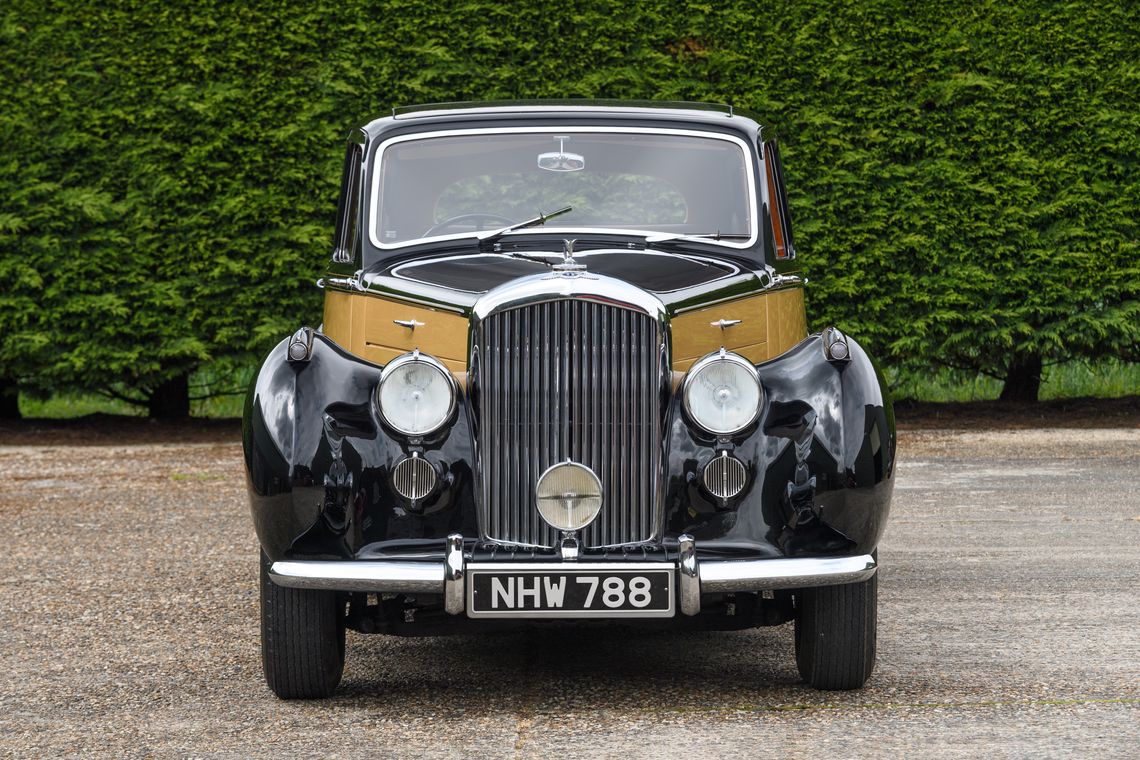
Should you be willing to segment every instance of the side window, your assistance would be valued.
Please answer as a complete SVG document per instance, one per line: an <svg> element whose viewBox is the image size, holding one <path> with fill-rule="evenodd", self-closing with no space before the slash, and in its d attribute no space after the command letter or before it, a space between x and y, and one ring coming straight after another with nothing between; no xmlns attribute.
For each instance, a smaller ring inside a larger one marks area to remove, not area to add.
<svg viewBox="0 0 1140 760"><path fill-rule="evenodd" d="M778 147L775 140L769 140L763 144L768 195L771 206L770 210L776 249L775 255L777 260L790 260L795 258L791 221L788 212L786 190Z"/></svg>
<svg viewBox="0 0 1140 760"><path fill-rule="evenodd" d="M347 148L342 177L342 182L338 206L336 230L332 260L337 263L353 263L355 244L359 214L360 174L363 157L363 146L351 141Z"/></svg>

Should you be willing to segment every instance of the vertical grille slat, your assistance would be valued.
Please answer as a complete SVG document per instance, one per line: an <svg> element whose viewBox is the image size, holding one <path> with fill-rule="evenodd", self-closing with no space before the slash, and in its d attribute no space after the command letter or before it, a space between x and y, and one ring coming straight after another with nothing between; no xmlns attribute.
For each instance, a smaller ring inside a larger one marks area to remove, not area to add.
<svg viewBox="0 0 1140 760"><path fill-rule="evenodd" d="M489 539L510 545L555 546L556 533L539 518L533 502L537 478L550 466L568 459L588 465L600 477L605 495L601 516L582 533L586 546L613 546L648 541L654 536L661 435L659 413L661 331L655 319L635 311L585 299L564 299L506 309L486 317L479 325L480 440L484 529Z"/></svg>

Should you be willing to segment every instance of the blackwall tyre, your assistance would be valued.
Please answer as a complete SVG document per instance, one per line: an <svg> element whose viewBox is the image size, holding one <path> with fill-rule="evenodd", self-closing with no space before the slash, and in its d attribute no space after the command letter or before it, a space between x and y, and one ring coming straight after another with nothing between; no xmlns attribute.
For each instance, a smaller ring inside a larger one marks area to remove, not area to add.
<svg viewBox="0 0 1140 760"><path fill-rule="evenodd" d="M345 606L343 598L337 592L282 587L273 583L268 576L268 560L263 554L261 560L261 609L263 669L268 686L281 699L310 699L330 696L340 682L345 658Z"/></svg>
<svg viewBox="0 0 1140 760"><path fill-rule="evenodd" d="M823 690L847 690L861 688L871 675L875 665L877 629L877 573L867 580L857 583L805 589L796 592L795 645L797 665L802 678L812 687Z"/></svg>

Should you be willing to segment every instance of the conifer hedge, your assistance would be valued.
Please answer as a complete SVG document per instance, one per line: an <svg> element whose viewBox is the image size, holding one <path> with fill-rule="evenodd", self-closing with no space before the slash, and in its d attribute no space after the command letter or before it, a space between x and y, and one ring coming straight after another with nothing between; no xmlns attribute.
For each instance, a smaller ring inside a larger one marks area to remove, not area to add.
<svg viewBox="0 0 1140 760"><path fill-rule="evenodd" d="M1074 358L1140 360L1140 234L1140 5L1122 0L1100 3L855 0L828 2L511 2L480 0L442 4L406 0L229 4L221 2L52 3L11 0L0 15L0 399L12 391L102 390L145 404L155 416L185 415L188 373L209 362L251 362L300 322L318 322L320 295L312 283L330 249L342 140L348 129L402 104L443 100L566 97L710 100L731 103L759 114L781 139L800 254L811 282L809 314L816 326L834 323L861 339L883 363L914 374L942 365L1003 378L1008 398L1035 398L1042 365Z"/></svg>

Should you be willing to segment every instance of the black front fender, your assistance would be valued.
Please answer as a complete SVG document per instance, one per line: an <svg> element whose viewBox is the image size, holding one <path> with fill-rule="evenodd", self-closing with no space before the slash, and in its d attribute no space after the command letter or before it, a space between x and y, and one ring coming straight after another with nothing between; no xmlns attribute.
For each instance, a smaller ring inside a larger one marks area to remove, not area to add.
<svg viewBox="0 0 1140 760"><path fill-rule="evenodd" d="M247 395L243 429L243 442L252 515L259 541L270 559L347 559L365 552L382 553L386 544L436 546L442 552L444 536L455 529L473 536L475 524L470 465L472 456L465 400L460 396L455 423L431 439L414 443L384 427L373 406L373 396L382 368L352 356L322 335L315 334L307 360L290 362L287 354L289 340L282 341L267 356ZM445 485L423 504L408 504L392 490L391 469L414 451L433 464Z"/></svg>
<svg viewBox="0 0 1140 760"><path fill-rule="evenodd" d="M887 519L892 489L896 431L892 407L881 378L864 350L848 337L849 361L831 361L825 354L822 336L814 334L781 356L757 367L766 396L765 409L754 427L725 444L698 430L686 419L679 398L672 404L666 518L666 534L693 534L702 553L774 557L869 554L877 546ZM748 475L745 490L728 502L713 497L703 486L701 476L704 466L724 449L744 463Z"/></svg>

